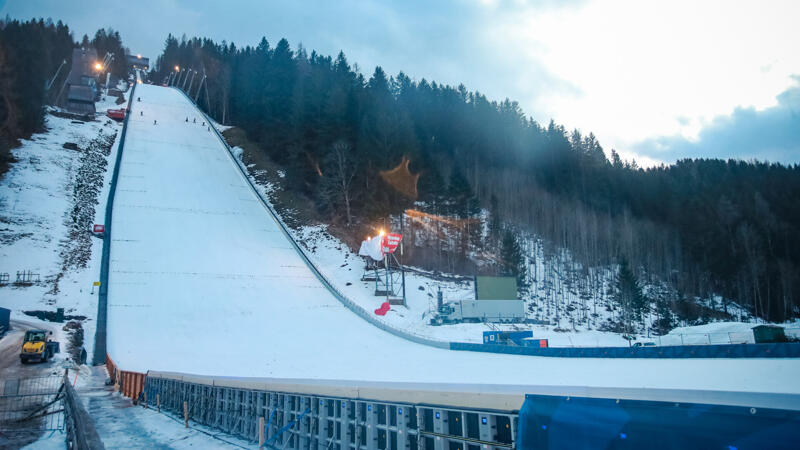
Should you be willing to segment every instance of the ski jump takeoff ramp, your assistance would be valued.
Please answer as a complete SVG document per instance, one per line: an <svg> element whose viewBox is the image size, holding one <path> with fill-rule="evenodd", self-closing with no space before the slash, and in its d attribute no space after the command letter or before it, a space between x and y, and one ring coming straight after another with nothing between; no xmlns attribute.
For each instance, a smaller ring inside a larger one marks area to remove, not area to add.
<svg viewBox="0 0 800 450"><path fill-rule="evenodd" d="M230 154L188 99L175 89L138 84L129 121L114 204L108 296L108 353L123 370L145 372L149 370L190 373L207 376L254 377L420 383L509 386L531 393L538 387L577 386L606 389L635 388L787 394L800 394L800 359L589 359L551 358L444 350L414 343L378 329L343 306L314 276L243 178Z"/></svg>

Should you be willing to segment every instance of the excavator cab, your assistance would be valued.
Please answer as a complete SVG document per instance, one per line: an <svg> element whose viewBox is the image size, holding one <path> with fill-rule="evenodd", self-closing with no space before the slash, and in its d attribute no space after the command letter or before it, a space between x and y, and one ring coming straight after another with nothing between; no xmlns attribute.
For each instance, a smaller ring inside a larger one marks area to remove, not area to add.
<svg viewBox="0 0 800 450"><path fill-rule="evenodd" d="M47 332L40 330L30 330L25 333L24 342L46 342L46 338ZM50 331L49 334L53 334Z"/></svg>

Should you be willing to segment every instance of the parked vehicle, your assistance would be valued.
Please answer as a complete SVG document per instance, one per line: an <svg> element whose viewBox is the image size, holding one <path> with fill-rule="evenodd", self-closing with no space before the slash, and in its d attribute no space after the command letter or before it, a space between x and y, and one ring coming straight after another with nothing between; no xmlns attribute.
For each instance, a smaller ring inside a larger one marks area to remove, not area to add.
<svg viewBox="0 0 800 450"><path fill-rule="evenodd" d="M430 321L431 325L439 325L452 323L469 322L487 322L502 323L525 322L524 302L521 300L462 300L457 302L444 303L439 307Z"/></svg>
<svg viewBox="0 0 800 450"><path fill-rule="evenodd" d="M40 362L45 362L55 354L60 352L60 346L58 342L51 340L52 331L40 330L30 330L25 333L20 356L21 363L26 363L32 360L37 360Z"/></svg>

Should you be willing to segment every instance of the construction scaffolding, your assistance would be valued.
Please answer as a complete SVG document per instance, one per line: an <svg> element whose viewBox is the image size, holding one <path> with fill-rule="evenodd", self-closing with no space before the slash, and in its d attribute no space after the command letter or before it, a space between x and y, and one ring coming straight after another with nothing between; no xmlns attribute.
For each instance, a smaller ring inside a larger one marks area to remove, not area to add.
<svg viewBox="0 0 800 450"><path fill-rule="evenodd" d="M187 421L192 421L258 443L260 447L288 449L344 449L387 450L410 449L439 450L453 449L466 450L508 449L514 448L518 416L516 412L484 411L412 404L240 388L203 384L168 378L147 377L144 391L139 398L151 407L167 411Z"/></svg>
<svg viewBox="0 0 800 450"><path fill-rule="evenodd" d="M387 253L383 262L374 265L373 270L373 277L375 281L375 296L385 297L390 304L396 304L405 305L402 286L402 268L394 253Z"/></svg>

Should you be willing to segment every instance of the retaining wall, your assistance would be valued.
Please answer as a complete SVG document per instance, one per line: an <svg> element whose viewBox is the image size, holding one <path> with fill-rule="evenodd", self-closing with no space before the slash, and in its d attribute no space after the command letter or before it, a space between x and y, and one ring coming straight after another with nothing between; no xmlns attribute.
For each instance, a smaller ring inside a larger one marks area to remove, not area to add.
<svg viewBox="0 0 800 450"><path fill-rule="evenodd" d="M119 175L128 123L135 96L136 81L131 88L126 109L122 130L120 134L117 152L106 205L104 224L105 228L103 240L100 275L100 286L98 296L98 308L94 349L92 361L93 365L102 365L106 356L107 321L108 277L109 273L111 238L113 204Z"/></svg>

